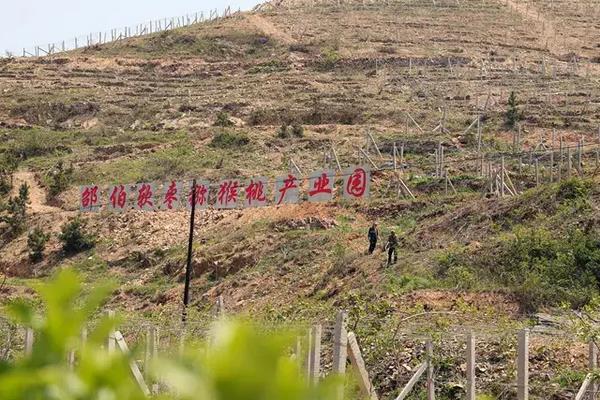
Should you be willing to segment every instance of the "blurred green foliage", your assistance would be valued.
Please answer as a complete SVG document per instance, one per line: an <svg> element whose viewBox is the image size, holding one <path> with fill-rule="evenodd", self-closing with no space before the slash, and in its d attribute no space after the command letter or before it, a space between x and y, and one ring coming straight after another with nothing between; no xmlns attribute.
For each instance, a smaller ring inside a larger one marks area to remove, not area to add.
<svg viewBox="0 0 600 400"><path fill-rule="evenodd" d="M133 400L146 398L133 377L129 365L135 355L119 352L109 353L102 348L102 344L116 325L116 320L98 317L98 310L112 288L107 285L101 285L89 291L84 289L77 274L71 270L63 270L50 283L39 286L37 290L43 303L43 313L36 313L32 306L22 301L13 302L5 310L17 324L35 329L35 340L31 354L8 362L0 362L0 399L5 400ZM160 392L153 398L164 399L204 399L209 400L268 399L303 400L333 399L342 380L338 377L329 378L316 385L309 384L301 372L298 360L290 352L296 337L293 333L266 333L247 324L222 320L210 333L209 347L202 343L189 343L182 358L162 358L149 366L155 382L160 382ZM70 351L76 351L77 359L72 369L67 362ZM80 332L86 326L90 329L85 343L80 340ZM95 323L89 323L95 316Z"/></svg>

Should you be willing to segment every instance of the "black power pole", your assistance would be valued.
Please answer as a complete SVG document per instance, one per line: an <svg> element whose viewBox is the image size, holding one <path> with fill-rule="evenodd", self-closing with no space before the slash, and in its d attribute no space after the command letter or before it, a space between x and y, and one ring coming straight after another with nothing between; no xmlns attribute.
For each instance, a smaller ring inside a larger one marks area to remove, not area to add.
<svg viewBox="0 0 600 400"><path fill-rule="evenodd" d="M185 324L187 317L187 309L189 302L189 293L191 276L192 262L193 243L194 231L195 219L196 197L196 181L194 178L192 186L191 201L191 206L190 225L188 247L185 280L183 300L184 305L183 310L182 316L182 320Z"/></svg>

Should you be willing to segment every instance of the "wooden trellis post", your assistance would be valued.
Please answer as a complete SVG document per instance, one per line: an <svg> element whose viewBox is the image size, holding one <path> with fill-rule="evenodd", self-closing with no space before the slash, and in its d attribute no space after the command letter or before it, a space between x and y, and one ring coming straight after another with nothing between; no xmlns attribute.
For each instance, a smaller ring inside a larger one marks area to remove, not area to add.
<svg viewBox="0 0 600 400"><path fill-rule="evenodd" d="M342 171L342 169L337 152L333 144L331 146L332 153L335 159L336 164L339 171Z"/></svg>
<svg viewBox="0 0 600 400"><path fill-rule="evenodd" d="M524 329L518 333L518 350L517 373L517 396L518 400L528 400L529 390L528 391L529 371L529 329Z"/></svg>
<svg viewBox="0 0 600 400"><path fill-rule="evenodd" d="M219 295L216 302L216 313L218 317L223 317L225 314L225 305L223 295Z"/></svg>
<svg viewBox="0 0 600 400"><path fill-rule="evenodd" d="M467 365L467 400L476 400L476 372L475 368L476 352L476 345L475 338L472 332L470 332L467 337L466 355Z"/></svg>
<svg viewBox="0 0 600 400"><path fill-rule="evenodd" d="M356 369L358 376L358 382L362 393L370 400L378 400L378 397L368 375L360 349L354 333L350 332L348 335L348 352L350 360Z"/></svg>
<svg viewBox="0 0 600 400"><path fill-rule="evenodd" d="M598 347L594 341L589 342L589 364L590 372L593 373L597 370L598 364ZM596 394L598 390L598 385L596 382L592 382L590 388L591 394L592 392L591 398L594 399L596 398Z"/></svg>
<svg viewBox="0 0 600 400"><path fill-rule="evenodd" d="M477 118L477 140L478 152L481 152L482 144L482 138L481 119L481 115L478 115Z"/></svg>
<svg viewBox="0 0 600 400"><path fill-rule="evenodd" d="M600 125L598 128L598 135L597 142L598 140L596 151L596 167L597 169L600 165Z"/></svg>
<svg viewBox="0 0 600 400"><path fill-rule="evenodd" d="M32 354L35 337L34 336L34 332L32 328L26 328L25 333L25 342L24 351L26 356L30 356Z"/></svg>
<svg viewBox="0 0 600 400"><path fill-rule="evenodd" d="M337 313L333 339L333 362L332 371L334 374L343 375L346 371L346 364L348 355L347 350L348 345L347 324L347 314L344 310ZM336 399L343 400L344 394L344 386L342 382L337 389L336 394Z"/></svg>
<svg viewBox="0 0 600 400"><path fill-rule="evenodd" d="M321 369L321 338L322 328L320 324L318 324L312 327L312 345L310 349L311 356L310 357L310 372L309 379L312 383L316 385L319 381Z"/></svg>
<svg viewBox="0 0 600 400"><path fill-rule="evenodd" d="M311 328L308 329L307 338L307 350L305 368L306 374L310 382L311 376L312 359L311 361L312 354L312 333L313 335L312 328Z"/></svg>
<svg viewBox="0 0 600 400"><path fill-rule="evenodd" d="M554 183L554 153L555 145L556 129L553 129L552 134L551 144L550 161L550 183Z"/></svg>
<svg viewBox="0 0 600 400"><path fill-rule="evenodd" d="M112 354L115 350L116 343L115 342L114 330L110 330L107 340L107 350L109 354ZM110 319L114 319L115 314L113 310L108 310L107 313L107 317Z"/></svg>
<svg viewBox="0 0 600 400"><path fill-rule="evenodd" d="M572 161L571 148L570 145L567 149L567 179L570 179L571 177Z"/></svg>
<svg viewBox="0 0 600 400"><path fill-rule="evenodd" d="M559 153L558 174L558 182L561 182L562 178L563 162L563 138L561 134L559 141Z"/></svg>
<svg viewBox="0 0 600 400"><path fill-rule="evenodd" d="M433 344L431 340L429 340L426 345L427 361L427 380L426 384L427 390L427 400L435 400L435 387L434 378L433 355Z"/></svg>
<svg viewBox="0 0 600 400"><path fill-rule="evenodd" d="M130 363L130 367L131 371L139 386L142 391L146 396L150 396L150 391L147 386L136 361L131 359ZM118 331L113 332L114 340L117 345L121 351L125 354L129 354L129 349L122 334Z"/></svg>
<svg viewBox="0 0 600 400"><path fill-rule="evenodd" d="M504 155L501 159L501 165L500 188L500 196L503 197L505 196L505 177L504 179L505 173L504 175L505 167L505 162Z"/></svg>

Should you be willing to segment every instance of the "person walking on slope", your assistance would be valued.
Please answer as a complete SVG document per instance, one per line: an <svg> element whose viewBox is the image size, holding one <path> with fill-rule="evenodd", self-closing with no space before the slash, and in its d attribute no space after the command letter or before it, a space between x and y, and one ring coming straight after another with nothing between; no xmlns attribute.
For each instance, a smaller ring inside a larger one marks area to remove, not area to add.
<svg viewBox="0 0 600 400"><path fill-rule="evenodd" d="M386 244L385 248L388 252L388 261L387 265L389 266L396 263L397 259L397 254L396 249L399 244L398 239L394 231L392 231L390 235Z"/></svg>
<svg viewBox="0 0 600 400"><path fill-rule="evenodd" d="M369 243L370 243L368 252L371 256L373 253L376 248L377 243L379 234L377 223L373 223L373 225L369 228L368 235Z"/></svg>

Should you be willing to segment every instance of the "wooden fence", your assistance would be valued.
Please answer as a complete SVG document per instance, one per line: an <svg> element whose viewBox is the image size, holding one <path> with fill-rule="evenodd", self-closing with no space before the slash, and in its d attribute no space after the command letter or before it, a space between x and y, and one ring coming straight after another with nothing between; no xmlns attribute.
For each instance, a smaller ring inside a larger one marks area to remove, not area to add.
<svg viewBox="0 0 600 400"><path fill-rule="evenodd" d="M332 361L328 374L345 374L349 365L363 396L368 399L375 400L379 398L377 391L364 359L359 337L353 332L348 330L348 313L340 310L333 321L333 329L329 343ZM329 330L330 322L314 323L308 328L304 337L298 337L292 356L298 360L310 382L315 383L325 376L322 360L325 330ZM396 400L407 399L419 385L425 391L427 400L434 400L439 389L436 373L436 347L432 338L422 337L425 344L425 351L422 358L415 360L417 367L413 369L413 375L396 389ZM147 326L144 334L135 348L142 349L138 359L130 361L130 369L132 376L138 383L142 391L148 395L164 390L148 371L148 365L160 357L160 328L156 326ZM529 384L530 358L530 329L523 329L517 332L517 354L514 364L516 368L516 379L508 388L516 394L518 400L525 400L529 398ZM464 339L465 391L467 400L477 400L477 350L479 341L476 333L470 331L460 337ZM589 343L588 366L585 377L573 393L575 400L596 399L598 386L596 381L598 352L596 342ZM107 336L105 348L109 353L119 351L129 355L130 348L123 333L117 328ZM34 331L30 328L21 328L23 340L22 349L24 355L31 354L35 339ZM183 328L179 333L178 353L184 352L186 339L191 337ZM7 359L18 357L18 349L12 354L3 347L7 344L0 341L0 355ZM77 362L78 356L73 350L68 357L68 363L73 367ZM344 386L339 386L337 393L338 400L344 398ZM87 331L83 330L82 341L86 341ZM108 316L114 316L113 311L108 311ZM223 315L222 308L217 314ZM302 346L307 346L304 352Z"/></svg>

